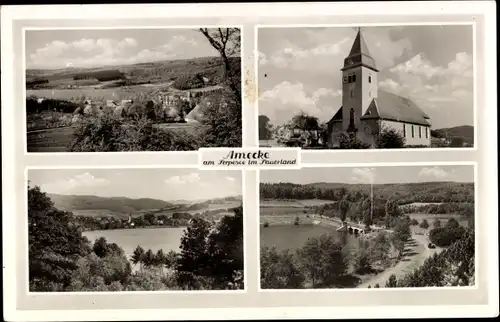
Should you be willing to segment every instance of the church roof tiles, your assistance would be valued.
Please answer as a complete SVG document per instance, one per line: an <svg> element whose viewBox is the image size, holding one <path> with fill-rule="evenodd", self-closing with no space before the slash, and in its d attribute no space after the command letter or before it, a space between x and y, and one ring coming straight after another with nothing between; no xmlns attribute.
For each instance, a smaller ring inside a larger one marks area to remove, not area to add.
<svg viewBox="0 0 500 322"><path fill-rule="evenodd" d="M378 93L378 97L373 99L366 112L360 119L373 119L388 120L430 126L429 116L425 113L410 99L391 93L379 89ZM342 121L343 107L341 107L329 122Z"/></svg>

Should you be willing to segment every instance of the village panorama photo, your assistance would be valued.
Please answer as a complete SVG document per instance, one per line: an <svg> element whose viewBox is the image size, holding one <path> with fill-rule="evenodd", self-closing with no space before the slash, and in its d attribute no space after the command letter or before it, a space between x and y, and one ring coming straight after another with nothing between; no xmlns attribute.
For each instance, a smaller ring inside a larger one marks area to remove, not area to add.
<svg viewBox="0 0 500 322"><path fill-rule="evenodd" d="M260 275L261 289L309 289L443 287L475 286L475 197L474 164L467 165L417 166L377 166L368 168L346 167L316 167L297 170L263 170L260 174Z"/></svg>
<svg viewBox="0 0 500 322"><path fill-rule="evenodd" d="M28 169L27 208L29 247L29 292L87 292L223 290L243 290L244 284L242 184L241 171L199 171L192 169L132 169Z"/></svg>
<svg viewBox="0 0 500 322"><path fill-rule="evenodd" d="M240 28L172 28L168 29L31 30L25 30L26 120L27 152L117 152L150 151L185 151L196 150L201 147L241 147L242 142L241 97L241 47Z"/></svg>
<svg viewBox="0 0 500 322"><path fill-rule="evenodd" d="M258 80L261 93L259 99L259 143L263 147L294 146L311 149L375 149L474 147L474 78L473 25L463 25L436 25L365 27L296 27L284 28L262 27L258 29Z"/></svg>

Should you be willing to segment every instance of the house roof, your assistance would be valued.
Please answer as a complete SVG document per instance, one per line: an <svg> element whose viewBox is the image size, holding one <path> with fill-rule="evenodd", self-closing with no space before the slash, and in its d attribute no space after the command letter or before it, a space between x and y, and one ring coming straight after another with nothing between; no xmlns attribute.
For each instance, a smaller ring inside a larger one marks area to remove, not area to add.
<svg viewBox="0 0 500 322"><path fill-rule="evenodd" d="M360 119L376 119L396 121L430 126L429 116L425 113L410 99L391 93L379 89L378 93L378 97L373 99L364 115ZM328 123L342 120L343 107L341 107Z"/></svg>
<svg viewBox="0 0 500 322"><path fill-rule="evenodd" d="M375 61L371 55L366 44L360 29L354 41L349 55L345 58L344 62L344 66L341 70L349 69L350 68L360 66L364 66L373 70L378 71L376 67Z"/></svg>

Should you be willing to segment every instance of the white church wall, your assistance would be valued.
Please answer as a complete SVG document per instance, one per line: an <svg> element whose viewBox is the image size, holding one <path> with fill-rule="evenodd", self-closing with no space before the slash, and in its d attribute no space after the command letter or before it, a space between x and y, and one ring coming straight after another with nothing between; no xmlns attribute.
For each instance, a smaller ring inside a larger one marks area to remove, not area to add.
<svg viewBox="0 0 500 322"><path fill-rule="evenodd" d="M405 134L404 135L406 141L406 145L413 146L422 146L420 145L431 146L431 141L430 128L420 125L404 123L400 122L383 120L381 123L382 128L386 127L396 129L401 135ZM413 128L413 135L412 132L412 126ZM427 130L427 135L425 134ZM403 126L405 127L403 130Z"/></svg>

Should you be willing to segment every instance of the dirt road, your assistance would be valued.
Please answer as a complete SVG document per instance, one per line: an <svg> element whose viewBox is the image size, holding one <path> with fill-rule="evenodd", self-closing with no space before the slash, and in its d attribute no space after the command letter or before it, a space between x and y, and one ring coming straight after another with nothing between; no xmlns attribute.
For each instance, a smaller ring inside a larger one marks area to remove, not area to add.
<svg viewBox="0 0 500 322"><path fill-rule="evenodd" d="M373 288L375 284L379 284L380 287L384 287L387 281L393 273L398 279L422 265L427 258L437 252L439 252L439 249L429 249L427 246L429 242L427 236L414 234L412 236L412 240L407 243L405 250L405 255L403 259L399 261L396 265L379 274L375 275L361 284L358 285L357 288L367 288L370 284Z"/></svg>

